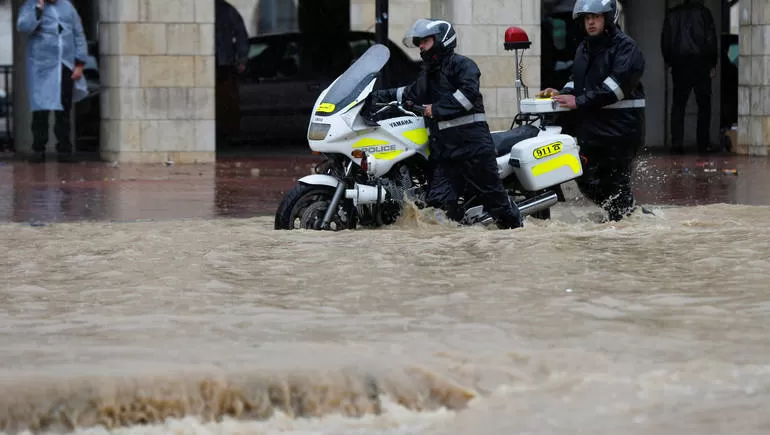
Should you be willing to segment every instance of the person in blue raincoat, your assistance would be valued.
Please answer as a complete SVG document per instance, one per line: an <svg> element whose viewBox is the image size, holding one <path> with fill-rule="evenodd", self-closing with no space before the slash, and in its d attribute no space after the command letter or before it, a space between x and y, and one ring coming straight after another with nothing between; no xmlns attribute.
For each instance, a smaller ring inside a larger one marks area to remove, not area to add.
<svg viewBox="0 0 770 435"><path fill-rule="evenodd" d="M61 157L68 157L72 152L72 144L70 138L70 114L73 103L82 100L88 93L86 82L82 75L87 56L87 45L80 16L69 0L26 0L20 9L17 22L18 31L27 35L27 88L32 116L31 128L33 135L32 151L34 160L44 159L46 145L48 141L49 121L49 113L53 110L55 120L54 131L57 141L56 149Z"/></svg>

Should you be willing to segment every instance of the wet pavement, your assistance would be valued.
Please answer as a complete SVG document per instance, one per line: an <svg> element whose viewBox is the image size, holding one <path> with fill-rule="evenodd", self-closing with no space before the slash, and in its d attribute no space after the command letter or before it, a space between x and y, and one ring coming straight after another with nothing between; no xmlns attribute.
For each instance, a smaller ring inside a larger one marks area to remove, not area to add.
<svg viewBox="0 0 770 435"><path fill-rule="evenodd" d="M298 178L310 173L320 157L309 154L301 155L220 158L216 165L115 165L104 162L60 163L52 162L30 164L22 161L0 161L0 222L48 223L88 220L122 221L228 217L245 218L272 214L285 191L291 188ZM770 165L765 157L732 156L677 156L649 155L639 159L634 188L639 202L646 205L685 206L720 203L755 205L770 205ZM568 189L568 196L576 194L575 189Z"/></svg>

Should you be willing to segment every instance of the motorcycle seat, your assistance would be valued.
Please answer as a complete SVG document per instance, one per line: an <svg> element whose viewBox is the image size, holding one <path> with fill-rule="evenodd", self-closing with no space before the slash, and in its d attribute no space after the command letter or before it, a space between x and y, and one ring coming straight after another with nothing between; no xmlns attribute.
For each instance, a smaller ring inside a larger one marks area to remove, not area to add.
<svg viewBox="0 0 770 435"><path fill-rule="evenodd" d="M531 125L523 125L510 130L491 133L496 152L496 157L500 157L512 151L513 146L522 141L528 139L538 136L540 129Z"/></svg>

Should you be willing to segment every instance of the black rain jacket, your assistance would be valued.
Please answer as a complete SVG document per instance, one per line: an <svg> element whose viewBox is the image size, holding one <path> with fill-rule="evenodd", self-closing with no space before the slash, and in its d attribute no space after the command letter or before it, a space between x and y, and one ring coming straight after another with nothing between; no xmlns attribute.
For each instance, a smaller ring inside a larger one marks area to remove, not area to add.
<svg viewBox="0 0 770 435"><path fill-rule="evenodd" d="M576 135L580 141L614 144L621 144L630 141L632 145L639 146L645 139L645 93L641 80L645 66L644 56L635 41L625 34L618 28L614 28L597 37L586 37L578 47L572 69L571 80L560 92L575 95L577 108L575 112L577 127Z"/></svg>
<svg viewBox="0 0 770 435"><path fill-rule="evenodd" d="M665 63L673 67L694 68L714 68L717 64L719 57L717 35L713 17L708 8L701 4L694 2L689 2L671 9L665 19L661 36L661 50Z"/></svg>
<svg viewBox="0 0 770 435"><path fill-rule="evenodd" d="M426 119L426 124L431 130L431 134L438 134L437 122L450 120L472 114L481 114L485 112L482 95L480 91L480 70L474 61L462 55L453 52L449 52L440 56L438 60L434 62L426 63L414 83L405 87L374 91L373 100L379 102L393 101L397 100L401 102L410 101L418 105L432 104L432 119ZM444 131L459 129L456 127Z"/></svg>

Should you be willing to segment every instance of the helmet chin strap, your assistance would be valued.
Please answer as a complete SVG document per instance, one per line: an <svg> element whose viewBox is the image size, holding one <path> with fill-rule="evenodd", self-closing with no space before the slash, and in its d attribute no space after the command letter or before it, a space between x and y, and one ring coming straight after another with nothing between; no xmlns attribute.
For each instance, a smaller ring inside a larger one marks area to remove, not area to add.
<svg viewBox="0 0 770 435"><path fill-rule="evenodd" d="M431 62L437 60L438 56L438 51L436 45L435 45L430 49L420 53L421 58L426 62Z"/></svg>
<svg viewBox="0 0 770 435"><path fill-rule="evenodd" d="M429 63L434 63L439 61L446 54L450 51L445 48L443 44L437 41L434 36L434 44L430 49L420 53L420 55L424 62Z"/></svg>

